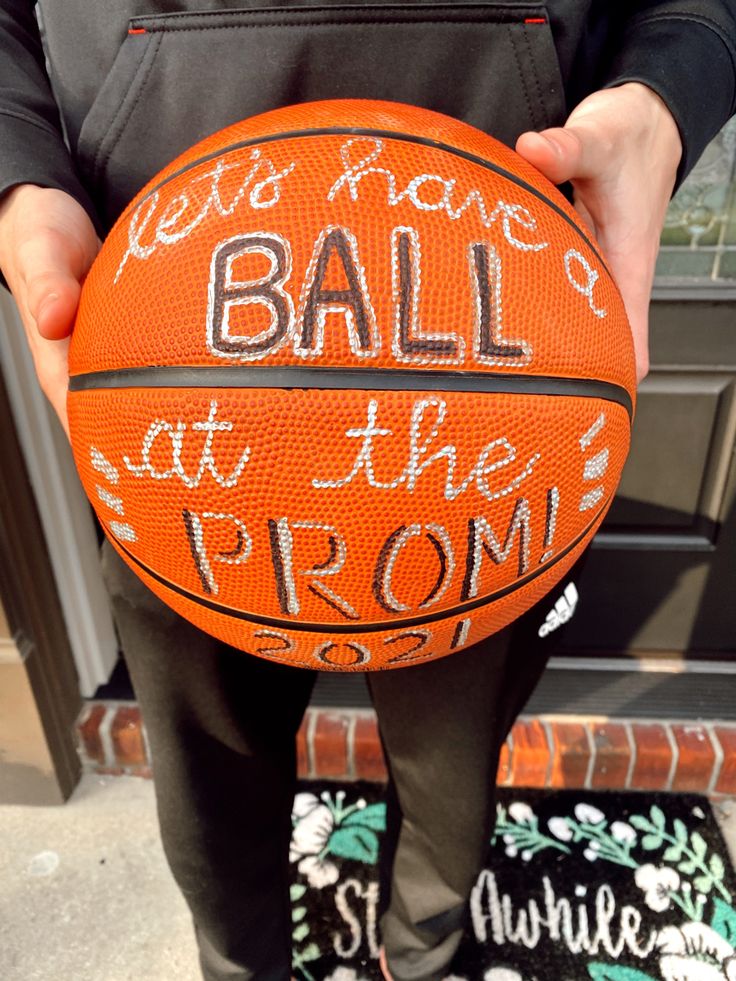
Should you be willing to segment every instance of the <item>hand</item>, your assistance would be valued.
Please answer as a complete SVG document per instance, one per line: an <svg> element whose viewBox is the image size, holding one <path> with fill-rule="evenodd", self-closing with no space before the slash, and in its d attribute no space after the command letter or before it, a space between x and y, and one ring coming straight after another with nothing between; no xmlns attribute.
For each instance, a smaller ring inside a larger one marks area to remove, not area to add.
<svg viewBox="0 0 736 981"><path fill-rule="evenodd" d="M633 334L638 382L646 376L649 368L648 337L648 311L659 241L682 150L679 132L669 109L656 93L643 84L632 82L591 94L574 109L564 127L521 134L515 149L554 183L572 182L575 207L599 244L622 295Z"/></svg>
<svg viewBox="0 0 736 981"><path fill-rule="evenodd" d="M100 243L89 216L74 198L62 191L24 184L13 188L0 200L0 266L17 303L41 387L57 413L68 435L66 400L68 384L68 348L81 290L81 284L99 249Z"/></svg>

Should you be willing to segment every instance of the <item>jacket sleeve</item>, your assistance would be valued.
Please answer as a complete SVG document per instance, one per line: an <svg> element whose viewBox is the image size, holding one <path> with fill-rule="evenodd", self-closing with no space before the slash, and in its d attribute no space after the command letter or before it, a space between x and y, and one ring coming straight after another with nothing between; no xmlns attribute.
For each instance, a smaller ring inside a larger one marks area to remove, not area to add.
<svg viewBox="0 0 736 981"><path fill-rule="evenodd" d="M632 81L642 82L658 93L668 106L678 126L683 144L683 155L678 171L676 187L680 185L704 151L705 147L736 110L736 0L650 0L628 4L629 13L621 22L620 33L615 38L601 87L609 87Z"/></svg>
<svg viewBox="0 0 736 981"><path fill-rule="evenodd" d="M76 173L62 133L59 115L45 68L45 60L32 0L0 0L0 195L19 183L31 183L63 190L75 197L94 219L94 208Z"/></svg>

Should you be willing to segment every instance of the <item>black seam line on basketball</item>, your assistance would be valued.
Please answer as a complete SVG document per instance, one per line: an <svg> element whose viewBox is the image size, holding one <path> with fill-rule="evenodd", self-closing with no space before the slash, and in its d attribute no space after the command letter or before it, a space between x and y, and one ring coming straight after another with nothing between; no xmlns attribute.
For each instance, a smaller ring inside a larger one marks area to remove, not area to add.
<svg viewBox="0 0 736 981"><path fill-rule="evenodd" d="M327 127L270 134L237 142L210 153L184 166L154 186L136 203L136 210L151 196L171 181L194 168L231 152L252 146L283 140L335 135L376 137L412 143L437 149L469 161L495 173L541 200L559 215L587 245L610 276L610 272L597 248L571 217L556 203L522 178L484 158L436 140L398 131L352 127ZM125 219L131 209L127 209L120 220Z"/></svg>
<svg viewBox="0 0 736 981"><path fill-rule="evenodd" d="M382 632L409 627L417 627L441 620L464 616L473 611L494 602L527 585L567 556L589 533L609 505L610 497L586 527L575 540L551 560L514 583L495 592L446 610L393 621L381 621L362 624L353 622L328 624L295 622L284 619L259 615L234 609L193 594L189 591L165 579L134 556L106 526L106 532L135 565L160 584L193 603L234 619L250 621L259 625L300 632L345 634Z"/></svg>
<svg viewBox="0 0 736 981"><path fill-rule="evenodd" d="M300 366L268 367L235 366L209 367L154 366L145 368L130 368L86 373L72 376L69 383L70 392L133 388L179 388L318 390L465 392L484 394L519 394L598 398L622 405L631 419L633 412L632 399L626 389L614 383L595 379L493 373L403 369L348 369L304 367Z"/></svg>

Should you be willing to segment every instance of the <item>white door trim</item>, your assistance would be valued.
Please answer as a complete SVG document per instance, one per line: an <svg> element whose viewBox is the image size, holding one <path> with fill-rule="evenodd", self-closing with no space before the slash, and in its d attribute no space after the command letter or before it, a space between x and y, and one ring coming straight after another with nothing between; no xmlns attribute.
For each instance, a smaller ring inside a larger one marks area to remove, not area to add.
<svg viewBox="0 0 736 981"><path fill-rule="evenodd" d="M118 657L118 646L106 591L101 577L96 532L90 507L79 480L65 435L39 387L15 305L8 293L0 287L0 362L13 412L16 429L24 454L47 544L83 697L92 697L97 687L108 681Z"/></svg>

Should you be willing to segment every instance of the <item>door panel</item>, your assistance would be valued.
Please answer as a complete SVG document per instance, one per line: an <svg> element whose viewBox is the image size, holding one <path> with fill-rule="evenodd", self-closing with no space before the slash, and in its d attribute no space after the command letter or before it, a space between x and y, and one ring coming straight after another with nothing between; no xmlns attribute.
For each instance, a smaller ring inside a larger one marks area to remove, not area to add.
<svg viewBox="0 0 736 981"><path fill-rule="evenodd" d="M652 318L656 326L651 373L641 389L632 448L616 500L595 543L579 589L584 601L569 628L565 643L566 652L602 651L631 652L665 651L736 659L736 601L732 598L736 581L736 525L733 454L736 435L736 371L730 360L730 344L722 344L722 326L727 316L736 335L734 305L690 302L652 304ZM673 363L672 352L690 352L696 330L699 350L708 354L706 364Z"/></svg>
<svg viewBox="0 0 736 981"><path fill-rule="evenodd" d="M630 455L622 477L618 496L606 521L606 530L624 527L644 530L696 529L698 515L717 519L723 491L722 458L729 450L734 428L734 379L727 375L693 375L669 372L655 374L643 384L640 393Z"/></svg>

